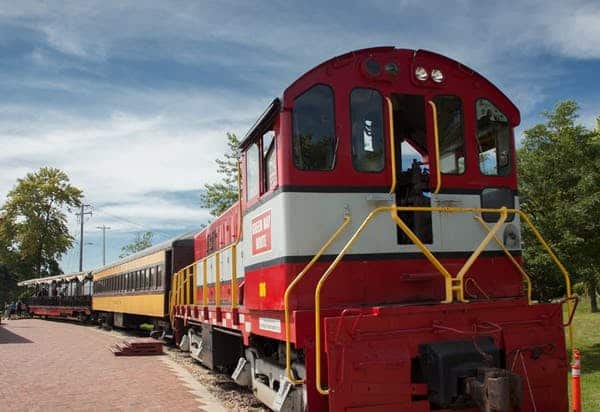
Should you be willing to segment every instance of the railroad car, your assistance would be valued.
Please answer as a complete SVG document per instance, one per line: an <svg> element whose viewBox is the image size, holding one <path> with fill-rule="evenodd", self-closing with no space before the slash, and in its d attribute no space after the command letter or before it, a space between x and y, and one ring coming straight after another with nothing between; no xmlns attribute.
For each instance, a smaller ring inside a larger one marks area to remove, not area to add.
<svg viewBox="0 0 600 412"><path fill-rule="evenodd" d="M136 327L145 322L153 324L156 330L162 330L166 332L171 329L168 314L169 302L168 298L171 279L172 274L193 262L193 234L186 234L166 241L124 258L97 270L93 271L93 282L94 291L92 301L92 308L102 322L111 326L124 327L131 326Z"/></svg>
<svg viewBox="0 0 600 412"><path fill-rule="evenodd" d="M514 130L520 121L519 111L503 92L480 74L453 59L428 51L379 47L351 52L324 62L301 76L273 101L242 141L240 200L195 237L195 260L173 275L170 296L170 313L176 343L209 368L231 372L237 383L250 387L261 401L275 411L347 411L358 412L455 410L476 411L567 411L566 377L568 364L561 303L538 303L531 300L531 283L521 264L521 226L532 222L519 208ZM566 278L567 299L572 299L568 274L536 229L531 229Z"/></svg>
<svg viewBox="0 0 600 412"><path fill-rule="evenodd" d="M73 273L40 278L34 278L24 281L18 283L18 286L23 286L31 288L34 292L34 296L25 299L24 302L30 315L35 316L59 318L75 318L81 320L91 320L92 316L91 302L93 289L92 284L92 276L91 272L78 272Z"/></svg>

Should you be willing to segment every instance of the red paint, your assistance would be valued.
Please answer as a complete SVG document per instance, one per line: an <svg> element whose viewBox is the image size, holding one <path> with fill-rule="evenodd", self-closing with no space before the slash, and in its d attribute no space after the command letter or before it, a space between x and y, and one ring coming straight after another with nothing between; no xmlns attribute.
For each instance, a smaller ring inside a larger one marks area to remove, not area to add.
<svg viewBox="0 0 600 412"><path fill-rule="evenodd" d="M28 306L29 313L35 316L63 317L76 317L80 313L87 315L91 315L91 308L88 306L77 307L69 306Z"/></svg>

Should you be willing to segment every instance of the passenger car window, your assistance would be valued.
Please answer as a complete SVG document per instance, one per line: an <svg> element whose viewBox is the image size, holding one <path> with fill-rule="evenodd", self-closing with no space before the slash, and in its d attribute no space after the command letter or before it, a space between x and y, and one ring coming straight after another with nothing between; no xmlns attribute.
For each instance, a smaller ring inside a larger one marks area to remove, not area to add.
<svg viewBox="0 0 600 412"><path fill-rule="evenodd" d="M378 91L370 89L356 89L352 91L350 99L350 110L352 130L352 160L354 168L359 171L372 172L379 172L383 170L384 166L384 143L382 97Z"/></svg>
<svg viewBox="0 0 600 412"><path fill-rule="evenodd" d="M486 175L495 175L504 176L510 173L511 169L510 146L510 128L507 117L492 103L486 99L479 99L476 103L477 125L477 142L478 146L480 171Z"/></svg>
<svg viewBox="0 0 600 412"><path fill-rule="evenodd" d="M252 144L254 145L250 146L246 153L246 200L251 200L259 194L259 150L257 144Z"/></svg>
<svg viewBox="0 0 600 412"><path fill-rule="evenodd" d="M457 96L449 96L436 96L434 99L437 110L437 117L439 134L440 154L440 167L441 173L448 174L463 174L465 170L464 139L463 113L462 102Z"/></svg>
<svg viewBox="0 0 600 412"><path fill-rule="evenodd" d="M316 85L295 99L293 111L293 156L296 167L302 170L332 170L335 162L335 146L334 99L333 92L329 86L323 85Z"/></svg>

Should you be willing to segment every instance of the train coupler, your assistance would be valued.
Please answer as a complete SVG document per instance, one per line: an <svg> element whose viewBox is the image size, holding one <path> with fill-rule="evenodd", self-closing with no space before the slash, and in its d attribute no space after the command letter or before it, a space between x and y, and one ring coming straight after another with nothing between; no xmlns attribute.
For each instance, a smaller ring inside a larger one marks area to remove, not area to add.
<svg viewBox="0 0 600 412"><path fill-rule="evenodd" d="M465 391L473 400L482 412L500 412L519 411L519 406L522 400L522 381L520 376L505 369L495 368L479 368L477 371L477 376L465 379Z"/></svg>

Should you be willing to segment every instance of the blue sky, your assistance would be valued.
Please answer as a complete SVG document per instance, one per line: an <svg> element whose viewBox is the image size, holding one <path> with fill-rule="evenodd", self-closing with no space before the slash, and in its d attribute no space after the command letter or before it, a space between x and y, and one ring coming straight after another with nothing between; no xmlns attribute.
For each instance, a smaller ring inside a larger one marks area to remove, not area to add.
<svg viewBox="0 0 600 412"><path fill-rule="evenodd" d="M101 240L96 226L108 224L108 260L117 258L120 247L134 237L136 231L154 230L156 240L197 228L210 217L198 204L201 187L217 178L213 160L225 151L225 133L231 131L243 136L273 97L277 96L299 75L325 59L355 49L383 45L434 50L460 61L488 77L510 97L521 110L523 122L517 133L541 120L538 113L552 108L557 101L573 97L581 104L580 121L591 127L600 113L597 75L600 71L600 4L596 1L549 2L545 1L492 2L470 1L371 1L353 2L217 1L0 1L0 200L4 198L17 178L44 165L64 169L94 207L94 215L86 221L85 268L92 268L101 263ZM77 270L77 251L63 257L63 270ZM73 217L70 226L75 234L78 224Z"/></svg>

